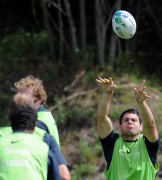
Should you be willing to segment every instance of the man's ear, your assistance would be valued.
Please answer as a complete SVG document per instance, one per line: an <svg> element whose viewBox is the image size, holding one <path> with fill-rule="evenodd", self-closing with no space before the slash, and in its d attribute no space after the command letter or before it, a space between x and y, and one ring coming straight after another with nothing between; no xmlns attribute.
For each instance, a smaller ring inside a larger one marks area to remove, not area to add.
<svg viewBox="0 0 162 180"><path fill-rule="evenodd" d="M41 104L41 100L37 100L35 103L35 109L37 109Z"/></svg>
<svg viewBox="0 0 162 180"><path fill-rule="evenodd" d="M119 122L118 127L120 131L121 129L121 124Z"/></svg>
<svg viewBox="0 0 162 180"><path fill-rule="evenodd" d="M141 133L143 130L143 124L141 124Z"/></svg>

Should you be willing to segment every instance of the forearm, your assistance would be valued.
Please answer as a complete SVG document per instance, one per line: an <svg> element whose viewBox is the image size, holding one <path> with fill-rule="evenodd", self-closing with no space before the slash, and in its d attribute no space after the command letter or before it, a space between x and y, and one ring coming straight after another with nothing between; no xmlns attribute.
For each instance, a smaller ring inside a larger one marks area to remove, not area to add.
<svg viewBox="0 0 162 180"><path fill-rule="evenodd" d="M143 125L148 126L148 127L156 124L155 123L155 122L153 114L151 110L145 101L141 102L137 102L138 106L142 116L143 121Z"/></svg>
<svg viewBox="0 0 162 180"><path fill-rule="evenodd" d="M100 100L97 111L97 117L104 117L108 115L111 103L111 100L113 92L103 92L103 93Z"/></svg>
<svg viewBox="0 0 162 180"><path fill-rule="evenodd" d="M157 130L156 125L153 114L151 110L145 101L141 102L138 102L138 106L140 110L142 116L143 126L143 133L146 138L151 142L155 142L158 138L158 134Z"/></svg>
<svg viewBox="0 0 162 180"><path fill-rule="evenodd" d="M106 137L111 132L113 127L112 128L112 123L109 117L108 116L109 111L111 103L112 93L113 95L113 90L114 90L116 86L113 81L111 77L107 78L109 79L98 77L100 78L96 79L96 82L101 86L103 93L100 100L97 111L97 130L98 134L102 139Z"/></svg>
<svg viewBox="0 0 162 180"><path fill-rule="evenodd" d="M100 138L103 139L112 131L113 127L112 128L112 123L109 117L108 116L109 111L111 103L112 93L104 92L101 97L98 107L97 112L97 131Z"/></svg>

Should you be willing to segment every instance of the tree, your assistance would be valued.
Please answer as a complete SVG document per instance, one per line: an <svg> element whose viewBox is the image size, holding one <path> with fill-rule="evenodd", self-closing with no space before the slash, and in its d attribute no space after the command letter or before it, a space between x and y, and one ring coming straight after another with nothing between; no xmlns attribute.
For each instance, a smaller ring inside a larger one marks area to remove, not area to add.
<svg viewBox="0 0 162 180"><path fill-rule="evenodd" d="M81 48L84 49L86 48L86 43L87 45L86 38L86 20L85 5L85 0L80 0L80 27L81 41Z"/></svg>
<svg viewBox="0 0 162 180"><path fill-rule="evenodd" d="M118 4L118 0L113 6L113 8L110 7L109 1L105 0L95 0L95 8L96 24L96 28L97 46L98 59L99 67L100 65L102 69L103 68L105 67L105 48L107 36L107 31L109 26L111 22L112 17L112 13L116 7L116 4ZM115 46L111 45L111 51L115 51L112 49L116 47Z"/></svg>
<svg viewBox="0 0 162 180"><path fill-rule="evenodd" d="M111 30L110 45L109 55L110 61L109 59L109 64L111 67L113 69L115 57L116 57L117 52L117 50L120 54L122 50L121 47L120 39L118 38L116 38L116 36L113 31L114 30ZM116 4L115 5L114 9L116 10L121 9L121 0L118 0Z"/></svg>
<svg viewBox="0 0 162 180"><path fill-rule="evenodd" d="M79 50L77 41L76 30L75 25L71 11L71 7L69 1L68 0L64 0L65 7L66 11L66 15L67 15L70 27L71 37L72 45L72 49L74 52L78 52Z"/></svg>
<svg viewBox="0 0 162 180"><path fill-rule="evenodd" d="M49 0L42 0L41 5L42 3L43 14L45 27L47 31L48 36L48 40L49 44L50 52L52 59L54 59L54 54L55 56L54 51L54 36L52 28L51 22L53 22L47 7L47 3L51 3L47 1Z"/></svg>

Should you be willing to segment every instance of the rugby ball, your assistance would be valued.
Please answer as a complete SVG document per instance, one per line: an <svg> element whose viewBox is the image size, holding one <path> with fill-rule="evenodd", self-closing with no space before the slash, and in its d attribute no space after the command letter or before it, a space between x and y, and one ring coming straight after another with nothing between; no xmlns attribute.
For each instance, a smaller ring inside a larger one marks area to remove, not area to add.
<svg viewBox="0 0 162 180"><path fill-rule="evenodd" d="M112 18L112 27L114 32L121 38L125 39L129 39L133 37L136 31L136 22L134 18L129 12L123 10L120 10L116 11Z"/></svg>

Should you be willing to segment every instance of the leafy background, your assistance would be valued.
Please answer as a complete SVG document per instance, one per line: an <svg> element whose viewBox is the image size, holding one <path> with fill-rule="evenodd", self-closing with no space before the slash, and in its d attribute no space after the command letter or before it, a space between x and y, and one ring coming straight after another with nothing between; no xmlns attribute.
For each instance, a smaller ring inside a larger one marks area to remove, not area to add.
<svg viewBox="0 0 162 180"><path fill-rule="evenodd" d="M99 180L104 178L103 172L105 171L106 166L101 146L96 131L96 110L101 93L99 88L94 81L98 76L107 77L112 76L117 85L112 102L110 112L110 116L113 121L114 127L118 132L118 117L123 110L131 106L136 107L136 103L133 99L133 88L145 78L148 91L152 97L148 102L154 114L160 137L161 136L162 106L161 100L162 96L161 92L162 88L161 78L162 72L161 39L162 41L161 30L162 27L161 22L161 1L151 2L146 0L118 1L108 1L90 0L85 2L84 0L75 1L67 0L61 1L17 0L0 0L0 81L1 85L0 92L0 120L1 126L8 125L8 107L12 96L15 92L14 83L24 76L31 74L43 80L48 96L47 107L52 111L58 126L61 142L61 148L68 162L69 162L72 179L85 179L89 180L94 179ZM134 37L129 40L125 40L118 38L112 31L111 18L116 9L123 9L132 13L136 20L137 24L137 31ZM85 17L86 23L82 24L80 12L83 7ZM160 148L158 159L161 165L161 155L162 149ZM161 167L157 179L162 178ZM102 36L105 31L107 36ZM70 10L66 8L69 4ZM60 11L62 21L60 21ZM83 32L85 27L86 33Z"/></svg>

